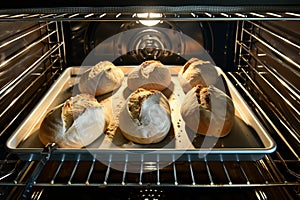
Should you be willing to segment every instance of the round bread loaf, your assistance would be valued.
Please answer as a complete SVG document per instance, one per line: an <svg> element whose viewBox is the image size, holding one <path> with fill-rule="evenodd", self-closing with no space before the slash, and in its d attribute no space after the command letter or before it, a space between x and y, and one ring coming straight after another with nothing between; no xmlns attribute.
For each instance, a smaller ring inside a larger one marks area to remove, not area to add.
<svg viewBox="0 0 300 200"><path fill-rule="evenodd" d="M163 65L160 61L151 60L143 62L143 63L138 67L129 72L128 76L127 83L128 88L134 91L135 90L139 88L150 89L159 90L159 91L163 90L169 86L171 82L171 74L168 68Z"/></svg>
<svg viewBox="0 0 300 200"><path fill-rule="evenodd" d="M231 130L233 126L235 113L234 105L230 97L228 96L222 91L213 86L203 87L201 85L197 85L188 92L185 97L181 107L181 115L187 126L195 132L199 134L210 136L218 137L222 137L227 135Z"/></svg>
<svg viewBox="0 0 300 200"><path fill-rule="evenodd" d="M141 88L139 88L130 95L127 99L124 105L121 110L119 118L119 127L126 138L136 143L144 144L157 143L163 140L169 132L171 124L171 113L168 101L166 97L158 90L148 90Z"/></svg>
<svg viewBox="0 0 300 200"><path fill-rule="evenodd" d="M204 61L197 58L190 58L192 59L188 60L178 73L178 79L181 86L184 92L186 93L195 86L197 85L206 86L212 85L216 83L219 76L219 75L215 66L209 61Z"/></svg>
<svg viewBox="0 0 300 200"><path fill-rule="evenodd" d="M39 138L44 145L55 142L59 147L64 148L80 148L88 145L98 138L106 129L108 124L108 116L105 111L103 106L97 102L95 98L88 94L81 94L70 98L62 104L49 111L43 120L40 126L39 133Z"/></svg>
<svg viewBox="0 0 300 200"><path fill-rule="evenodd" d="M87 93L96 96L102 95L112 91L120 87L124 78L124 74L122 70L114 65L114 64L108 61L102 61L97 64L91 68L85 71L81 76L79 80L78 87L81 93Z"/></svg>

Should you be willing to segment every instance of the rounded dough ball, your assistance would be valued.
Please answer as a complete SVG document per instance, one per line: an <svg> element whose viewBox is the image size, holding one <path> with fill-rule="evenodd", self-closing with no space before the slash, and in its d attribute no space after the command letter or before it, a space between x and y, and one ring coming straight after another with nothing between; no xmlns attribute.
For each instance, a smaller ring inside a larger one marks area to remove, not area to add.
<svg viewBox="0 0 300 200"><path fill-rule="evenodd" d="M120 87L124 79L124 74L122 70L114 65L114 64L108 61L102 61L97 64L91 68L85 71L81 76L79 80L78 86L81 93L87 93L96 96L102 95L112 91Z"/></svg>
<svg viewBox="0 0 300 200"><path fill-rule="evenodd" d="M198 134L217 137L223 137L230 133L233 126L235 116L235 112L234 105L230 97L229 97L222 91L213 86L203 87L201 85L197 85L187 93L182 104L180 112L183 119L188 127Z"/></svg>
<svg viewBox="0 0 300 200"><path fill-rule="evenodd" d="M166 97L158 90L148 90L141 88L139 88L130 95L127 99L124 105L121 110L119 118L119 126L125 138L132 141L136 143L145 144L157 143L161 141L165 138L169 131L171 126L171 113L168 101Z"/></svg>
<svg viewBox="0 0 300 200"><path fill-rule="evenodd" d="M43 120L40 127L39 132L39 137L42 143L46 145L49 143L56 143L59 147L64 148L80 148L86 146L90 144L95 140L106 130L108 123L108 116L103 106L97 102L95 98L88 94L79 94L78 96L72 97L67 100L62 104L49 111Z"/></svg>
<svg viewBox="0 0 300 200"><path fill-rule="evenodd" d="M212 85L216 83L219 76L219 75L215 66L209 61L204 61L197 58L191 58L190 60L186 62L184 66L181 69L178 74L178 79L181 86L184 92L186 93L195 86L197 85L206 86Z"/></svg>
<svg viewBox="0 0 300 200"><path fill-rule="evenodd" d="M129 72L128 76L127 83L128 88L134 91L135 90L139 88L160 90L159 91L163 90L169 86L171 82L171 74L168 68L163 65L160 61L150 60L142 63L141 65Z"/></svg>

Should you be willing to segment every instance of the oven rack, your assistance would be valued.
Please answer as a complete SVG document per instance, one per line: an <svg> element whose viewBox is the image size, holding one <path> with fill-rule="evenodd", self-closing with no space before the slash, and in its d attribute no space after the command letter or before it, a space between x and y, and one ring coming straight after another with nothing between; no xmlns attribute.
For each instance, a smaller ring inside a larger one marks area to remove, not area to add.
<svg viewBox="0 0 300 200"><path fill-rule="evenodd" d="M262 23L251 21L244 21L238 24L238 30L241 34L236 37L236 54L235 61L238 68L238 73L228 73L232 81L241 89L240 92L245 94L243 96L249 100L251 106L258 116L262 116L260 120L265 120L267 125L271 127L270 132L276 132L276 136L272 134L272 138L277 136L281 139L275 141L282 140L290 153L299 161L299 148L300 136L297 127L299 124L299 112L298 107L300 95L299 87L297 88L293 78L286 77L294 77L300 69L299 61L295 58L294 54L300 50L300 44L295 41L295 39L285 37L267 27ZM260 88L259 84L265 85L268 89ZM283 73L282 68L289 72L289 75ZM286 53L286 48L294 49ZM274 46L274 43L283 45L281 45ZM275 99L277 95L277 103ZM276 122L274 116L278 120ZM276 145L279 147L282 145Z"/></svg>
<svg viewBox="0 0 300 200"><path fill-rule="evenodd" d="M1 106L0 113L1 111L0 120L1 124L0 136L4 135L8 132L18 123L18 119L22 117L26 110L36 103L36 102L53 83L62 71L66 61L64 36L62 35L63 27L60 22L54 22L26 22L22 24L18 23L15 26L14 22L6 22L10 27L19 26L26 28L26 31L7 32L6 36L2 36L0 44L0 48L2 59L0 64L1 74L0 100ZM14 113L14 117L10 114L8 113Z"/></svg>
<svg viewBox="0 0 300 200"><path fill-rule="evenodd" d="M25 9L23 13L22 10L13 11L15 10L0 10L0 21L71 21L100 21L107 22L141 20L146 20L177 21L225 21L237 21L244 20L261 21L296 20L300 20L300 12L297 11L281 12L276 11L272 12L242 11L231 11L227 12L201 11L200 12L194 11L193 12L187 11L181 11L169 13L164 11L158 10L150 11L156 13L156 17L152 18L140 16L143 12L124 12L124 10L118 12L112 11L103 12L102 10L92 10L82 11L82 9L75 13L72 9L62 9L58 8L57 10L42 10L38 13L36 12L40 10L29 9ZM150 13L149 10L145 10L144 13ZM16 12L18 14L13 14Z"/></svg>
<svg viewBox="0 0 300 200"><path fill-rule="evenodd" d="M51 161L45 162L28 160L28 161L13 160L11 157L1 161L0 167L1 171L0 183L1 187L7 186L12 187L16 186L24 188L23 197L27 196L33 187L60 187L64 186L73 187L114 187L118 186L127 187L181 187L210 188L221 187L225 188L258 187L290 186L296 190L300 187L299 183L300 175L294 172L300 165L300 161L290 160L283 160L278 151L273 159L269 155L258 161L249 162L239 161L200 161L190 159L186 162L176 161L171 163L165 167L160 169L160 165L166 165L161 161L147 162L142 159L138 162L132 162L125 156L123 161L114 161L113 155L106 161L94 159L91 161L81 161L79 157L76 162L65 161L63 154L60 161ZM123 171L115 170L114 164L122 167ZM135 172L130 172L133 168L138 170Z"/></svg>

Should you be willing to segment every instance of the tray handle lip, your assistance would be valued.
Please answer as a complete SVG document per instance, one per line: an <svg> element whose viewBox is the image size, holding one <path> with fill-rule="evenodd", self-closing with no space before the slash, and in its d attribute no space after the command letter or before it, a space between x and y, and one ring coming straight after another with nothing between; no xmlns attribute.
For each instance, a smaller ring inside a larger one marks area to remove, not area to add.
<svg viewBox="0 0 300 200"><path fill-rule="evenodd" d="M158 156L162 157L161 161L172 161L171 157L177 156L175 157L180 160L182 156L197 156L196 160L201 159L205 159L205 157L207 161L255 161L259 160L265 156L266 154L274 152L276 148L276 144L274 146L268 149L261 151L247 151L246 149L238 152L233 150L216 150L212 151L206 150L177 150L175 151L171 149L167 151L166 150L156 151L151 151L151 149L143 150L138 150L134 149L121 151L116 149L91 149L89 150L85 149L81 149L79 152L78 149L71 149L57 148L53 149L50 154L43 153L43 148L32 149L28 148L23 151L19 149L14 149L10 152L19 156L20 160L33 161L39 161L45 157L49 156L49 160L55 161L59 161L66 160L74 161L75 157L81 156L83 160L100 159L99 161L101 161L111 156L117 157L117 161L122 161L124 156L130 156L132 161L134 162L141 157L147 156Z"/></svg>
<svg viewBox="0 0 300 200"><path fill-rule="evenodd" d="M232 148L225 148L203 149L175 149L177 150L171 149L157 149L153 148L141 149L130 148L124 149L107 149L87 148L83 148L79 149L75 148L74 149L70 148L55 148L55 153L61 153L59 154L70 153L89 153L91 154L96 153L111 154L109 153L122 154L177 154L195 154L199 153L222 154L260 154L273 153L277 149L277 145L274 143L268 147L263 149L255 147L256 148L247 148L236 150ZM39 148L10 148L11 152L16 153L28 153L43 154L44 146ZM255 152L252 150L257 150Z"/></svg>

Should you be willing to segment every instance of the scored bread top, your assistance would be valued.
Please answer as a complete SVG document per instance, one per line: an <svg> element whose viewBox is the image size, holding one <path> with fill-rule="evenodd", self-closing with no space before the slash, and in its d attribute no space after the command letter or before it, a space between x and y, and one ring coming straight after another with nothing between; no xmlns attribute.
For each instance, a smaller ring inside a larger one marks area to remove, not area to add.
<svg viewBox="0 0 300 200"><path fill-rule="evenodd" d="M81 94L70 98L65 102L62 108L62 117L65 123L66 129L67 129L72 125L74 120L75 120L88 108L92 108L101 107L101 103L100 105L97 100L92 96L88 94Z"/></svg>
<svg viewBox="0 0 300 200"><path fill-rule="evenodd" d="M159 61L153 60L147 60L149 61L144 61L142 64L130 71L128 75L127 84L128 88L134 91L139 88L143 88L148 89L148 90L153 89L161 91L165 89L170 85L171 81L171 74L168 68Z"/></svg>
<svg viewBox="0 0 300 200"><path fill-rule="evenodd" d="M219 77L219 74L215 65L214 65L209 61L199 60L201 59L195 58L190 58L192 59L188 60L178 73L178 79L181 86L184 92L186 93L190 90L197 85L205 86L214 85L217 81Z"/></svg>
<svg viewBox="0 0 300 200"><path fill-rule="evenodd" d="M191 64L197 61L201 61L197 58L193 58L189 59L184 65L183 68L183 72L181 73L185 73L187 69L188 69Z"/></svg>
<svg viewBox="0 0 300 200"><path fill-rule="evenodd" d="M87 93L96 96L102 95L113 91L117 89L121 86L122 82L124 79L124 74L122 70L114 65L112 62L108 61L101 61L94 66L86 70L80 77L78 85L78 88L81 93Z"/></svg>
<svg viewBox="0 0 300 200"><path fill-rule="evenodd" d="M211 110L210 98L210 94L208 88L209 87L202 87L201 85L197 85L195 91L198 103L200 106L208 110Z"/></svg>
<svg viewBox="0 0 300 200"><path fill-rule="evenodd" d="M128 103L128 106L132 119L136 119L140 120L140 113L143 101L156 92L153 90L146 90L142 88L140 88L138 89L130 95Z"/></svg>
<svg viewBox="0 0 300 200"><path fill-rule="evenodd" d="M233 102L231 98L225 93L212 85L206 87L206 86L197 85L188 92L185 97L180 110L181 115L187 126L191 129L196 133L209 136L219 137L223 137L227 135L232 129L235 117L235 110Z"/></svg>
<svg viewBox="0 0 300 200"><path fill-rule="evenodd" d="M98 63L93 67L91 69L89 72L89 74L88 79L92 79L96 77L101 71L107 71L107 72L111 71L113 67L114 67L116 66L112 63L108 61L102 61Z"/></svg>

